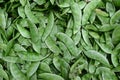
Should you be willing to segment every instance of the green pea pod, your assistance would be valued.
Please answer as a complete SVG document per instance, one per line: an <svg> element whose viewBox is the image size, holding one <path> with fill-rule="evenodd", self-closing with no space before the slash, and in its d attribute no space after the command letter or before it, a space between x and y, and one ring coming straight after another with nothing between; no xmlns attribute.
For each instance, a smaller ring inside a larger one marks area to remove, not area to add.
<svg viewBox="0 0 120 80"><path fill-rule="evenodd" d="M35 63L31 63L31 64L27 70L27 76L30 77L36 72L39 66L40 62L33 62Z"/></svg>
<svg viewBox="0 0 120 80"><path fill-rule="evenodd" d="M30 6L26 5L25 6L25 13L28 19L33 23L39 23L39 20L37 18L32 12L30 8Z"/></svg>
<svg viewBox="0 0 120 80"><path fill-rule="evenodd" d="M96 39L95 41L104 52L110 54L112 53L112 49L107 45L102 43L99 43Z"/></svg>
<svg viewBox="0 0 120 80"><path fill-rule="evenodd" d="M8 56L4 57L2 59L7 62L15 63L19 63L23 61L18 57Z"/></svg>
<svg viewBox="0 0 120 80"><path fill-rule="evenodd" d="M92 31L89 31L90 36L91 36L96 39L99 39L100 37L101 36L97 33Z"/></svg>
<svg viewBox="0 0 120 80"><path fill-rule="evenodd" d="M27 2L27 0L20 0L21 5L24 6L25 6L25 5Z"/></svg>
<svg viewBox="0 0 120 80"><path fill-rule="evenodd" d="M118 27L115 28L112 34L112 43L115 44L119 43L120 39L120 33L119 35L120 29L119 25Z"/></svg>
<svg viewBox="0 0 120 80"><path fill-rule="evenodd" d="M30 30L30 34L32 42L34 42L34 43L38 41L39 39L38 29L37 28L35 24L28 20L28 22Z"/></svg>
<svg viewBox="0 0 120 80"><path fill-rule="evenodd" d="M105 66L110 67L110 65L106 57L104 56L100 53L96 51L92 50L89 50L84 53L87 57L89 57L90 58L98 61L105 65Z"/></svg>
<svg viewBox="0 0 120 80"><path fill-rule="evenodd" d="M9 80L8 74L2 69L0 67L0 77L6 79L4 80Z"/></svg>
<svg viewBox="0 0 120 80"><path fill-rule="evenodd" d="M108 17L109 16L107 12L106 14L106 12L99 9L95 9L96 14L106 17Z"/></svg>
<svg viewBox="0 0 120 80"><path fill-rule="evenodd" d="M48 47L52 52L57 54L61 53L60 49L57 47L55 41L49 36L45 41L45 42Z"/></svg>
<svg viewBox="0 0 120 80"><path fill-rule="evenodd" d="M91 46L91 44L89 38L88 31L87 31L84 29L82 29L82 35L83 39L87 45Z"/></svg>
<svg viewBox="0 0 120 80"><path fill-rule="evenodd" d="M96 69L96 73L94 74L102 74L102 78L105 80L118 80L118 79L114 72L110 70L110 68L103 67L99 67Z"/></svg>
<svg viewBox="0 0 120 80"><path fill-rule="evenodd" d="M37 71L39 72L37 73L45 73L46 72L47 73L51 73L51 69L49 65L50 64L44 63L46 62L41 62Z"/></svg>
<svg viewBox="0 0 120 80"><path fill-rule="evenodd" d="M81 34L79 30L76 34L77 35L73 35L73 40L75 43L76 46L79 42L81 38Z"/></svg>
<svg viewBox="0 0 120 80"><path fill-rule="evenodd" d="M18 12L19 16L23 18L24 20L25 17L24 8L20 6L19 8L18 6Z"/></svg>
<svg viewBox="0 0 120 80"><path fill-rule="evenodd" d="M30 38L30 34L29 31L22 26L18 24L16 24L17 26L17 28L21 35L26 38Z"/></svg>
<svg viewBox="0 0 120 80"><path fill-rule="evenodd" d="M6 26L6 18L4 10L3 11L0 7L0 28L1 26L4 30Z"/></svg>
<svg viewBox="0 0 120 80"><path fill-rule="evenodd" d="M17 54L22 60L31 61L39 61L43 59L43 57L37 53L31 52L22 52L24 51L17 53Z"/></svg>
<svg viewBox="0 0 120 80"><path fill-rule="evenodd" d="M46 41L45 40L49 35L51 32L54 25L54 17L53 12L50 12L48 19L48 23L46 27L42 37L42 41Z"/></svg>
<svg viewBox="0 0 120 80"><path fill-rule="evenodd" d="M14 51L18 52L21 51L27 51L24 47L18 44L15 44L14 47Z"/></svg>
<svg viewBox="0 0 120 80"><path fill-rule="evenodd" d="M58 44L60 49L61 49L64 59L68 62L70 61L72 57L70 53L64 43L58 41L57 44Z"/></svg>
<svg viewBox="0 0 120 80"><path fill-rule="evenodd" d="M40 79L47 80L65 80L60 76L55 74L49 73L41 73L43 74L39 74L38 76Z"/></svg>
<svg viewBox="0 0 120 80"><path fill-rule="evenodd" d="M83 11L82 24L83 25L87 24L87 22L92 12L97 6L101 1L102 0L92 0L91 2L87 4Z"/></svg>
<svg viewBox="0 0 120 80"><path fill-rule="evenodd" d="M115 25L105 24L103 25L100 27L99 26L99 31L104 32L110 31L114 29L116 26Z"/></svg>
<svg viewBox="0 0 120 80"><path fill-rule="evenodd" d="M74 21L73 33L75 34L80 30L81 24L81 20L82 14L81 9L80 9L78 4L77 3L73 3L72 5L71 3L71 10L73 15Z"/></svg>
<svg viewBox="0 0 120 80"><path fill-rule="evenodd" d="M56 33L58 34L56 35L58 39L64 43L73 56L78 56L79 55L78 50L74 43L72 39L65 34L63 33L58 32L60 33Z"/></svg>
<svg viewBox="0 0 120 80"><path fill-rule="evenodd" d="M28 79L20 70L15 63L10 63L10 71L13 77L17 80L28 80Z"/></svg>
<svg viewBox="0 0 120 80"><path fill-rule="evenodd" d="M118 22L120 18L120 10L118 10L118 11L114 13L115 14L111 17L110 21L110 24L114 24Z"/></svg>
<svg viewBox="0 0 120 80"><path fill-rule="evenodd" d="M115 7L112 3L108 2L106 4L106 11L109 12L110 18L115 12Z"/></svg>

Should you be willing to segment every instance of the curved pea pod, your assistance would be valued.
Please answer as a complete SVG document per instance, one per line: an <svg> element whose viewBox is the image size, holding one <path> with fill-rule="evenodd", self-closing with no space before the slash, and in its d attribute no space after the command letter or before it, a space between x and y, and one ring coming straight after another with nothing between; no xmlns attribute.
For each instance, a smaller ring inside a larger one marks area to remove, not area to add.
<svg viewBox="0 0 120 80"><path fill-rule="evenodd" d="M92 76L90 73L88 73L82 76L82 80L91 80Z"/></svg>
<svg viewBox="0 0 120 80"><path fill-rule="evenodd" d="M107 45L102 43L99 43L96 39L95 41L104 52L110 54L112 53L112 49Z"/></svg>
<svg viewBox="0 0 120 80"><path fill-rule="evenodd" d="M93 24L96 18L96 14L94 10L91 14L90 18L89 19L90 23Z"/></svg>
<svg viewBox="0 0 120 80"><path fill-rule="evenodd" d="M17 66L15 63L10 63L10 71L13 77L17 80L28 80L28 79L21 71Z"/></svg>
<svg viewBox="0 0 120 80"><path fill-rule="evenodd" d="M25 17L24 8L20 6L19 8L18 6L18 12L19 16L23 18L24 20Z"/></svg>
<svg viewBox="0 0 120 80"><path fill-rule="evenodd" d="M0 77L6 79L4 80L9 80L8 74L1 68L0 69Z"/></svg>
<svg viewBox="0 0 120 80"><path fill-rule="evenodd" d="M111 55L111 60L114 67L117 67L119 65L118 54L116 51L113 51Z"/></svg>
<svg viewBox="0 0 120 80"><path fill-rule="evenodd" d="M80 80L82 79L78 76L77 76L73 79L76 80Z"/></svg>
<svg viewBox="0 0 120 80"><path fill-rule="evenodd" d="M40 62L35 62L31 63L31 64L27 70L27 76L30 77L36 72L39 66Z"/></svg>
<svg viewBox="0 0 120 80"><path fill-rule="evenodd" d="M12 56L5 56L7 57L3 57L2 59L7 62L15 63L19 63L23 61L18 57L13 56L15 57Z"/></svg>
<svg viewBox="0 0 120 80"><path fill-rule="evenodd" d="M73 31L74 35L75 34L80 30L81 24L81 20L82 14L81 9L80 9L78 4L77 3L73 3L71 6L71 9L73 16L74 21L73 26L74 24Z"/></svg>
<svg viewBox="0 0 120 80"><path fill-rule="evenodd" d="M119 43L120 39L120 33L119 35L120 29L119 25L118 27L115 28L112 34L112 43L115 44Z"/></svg>
<svg viewBox="0 0 120 80"><path fill-rule="evenodd" d="M39 23L39 20L37 18L32 12L30 8L30 6L26 5L25 6L25 13L28 19L33 23Z"/></svg>
<svg viewBox="0 0 120 80"><path fill-rule="evenodd" d="M48 38L47 36L47 40L46 38L45 42L48 47L52 52L57 54L61 53L61 51L56 45L55 41L49 36Z"/></svg>
<svg viewBox="0 0 120 80"><path fill-rule="evenodd" d="M81 1L79 2L78 3L78 4L80 8L81 9L82 9L86 6L86 2L85 1Z"/></svg>
<svg viewBox="0 0 120 80"><path fill-rule="evenodd" d="M63 42L57 42L57 44L58 44L60 49L61 49L62 52L63 50L62 54L65 60L68 62L70 61L72 57L70 53L67 48Z"/></svg>
<svg viewBox="0 0 120 80"><path fill-rule="evenodd" d="M91 44L89 38L88 31L87 31L84 29L82 29L82 35L83 39L87 45L91 46Z"/></svg>
<svg viewBox="0 0 120 80"><path fill-rule="evenodd" d="M6 18L4 10L0 9L0 25L4 30L6 26Z"/></svg>
<svg viewBox="0 0 120 80"><path fill-rule="evenodd" d="M39 37L38 30L35 24L28 20L28 22L30 30L30 36L33 43L34 41L34 43L38 41L39 39Z"/></svg>
<svg viewBox="0 0 120 80"><path fill-rule="evenodd" d="M41 73L43 74L39 74L38 76L40 79L47 80L65 80L60 76L55 74L49 73Z"/></svg>
<svg viewBox="0 0 120 80"><path fill-rule="evenodd" d="M63 33L58 32L60 33L56 33L58 34L56 35L58 39L64 43L70 52L73 56L78 56L79 55L78 50L74 43L72 39L65 34Z"/></svg>
<svg viewBox="0 0 120 80"><path fill-rule="evenodd" d="M114 29L116 26L115 25L105 24L98 28L100 30L98 31L105 32L110 31Z"/></svg>
<svg viewBox="0 0 120 80"><path fill-rule="evenodd" d="M110 16L107 14L109 13L105 13L107 12L100 10L102 9L95 9L96 14L106 17Z"/></svg>
<svg viewBox="0 0 120 80"><path fill-rule="evenodd" d="M83 25L87 24L89 18L92 12L97 6L101 1L102 0L99 0L95 1L97 0L92 0L91 2L87 4L83 11L82 24Z"/></svg>
<svg viewBox="0 0 120 80"><path fill-rule="evenodd" d="M16 24L17 26L17 28L21 35L26 38L30 38L30 34L29 31L22 26L18 24Z"/></svg>
<svg viewBox="0 0 120 80"><path fill-rule="evenodd" d="M106 4L106 11L109 12L110 18L115 12L115 7L112 3L108 2Z"/></svg>
<svg viewBox="0 0 120 80"><path fill-rule="evenodd" d="M79 42L81 38L81 32L79 30L74 36L73 34L73 38L72 36L74 43L75 41L75 45L77 45Z"/></svg>
<svg viewBox="0 0 120 80"><path fill-rule="evenodd" d="M54 17L53 12L50 12L48 19L48 23L46 27L42 37L42 41L46 41L45 40L49 35L51 32L54 25Z"/></svg>
<svg viewBox="0 0 120 80"><path fill-rule="evenodd" d="M65 8L70 6L69 2L70 4L70 0L57 0L56 3L60 8Z"/></svg>
<svg viewBox="0 0 120 80"><path fill-rule="evenodd" d="M14 51L18 52L21 51L27 51L24 47L19 44L15 44L14 47Z"/></svg>
<svg viewBox="0 0 120 80"><path fill-rule="evenodd" d="M24 6L25 6L25 5L27 2L27 0L20 0L21 5Z"/></svg>
<svg viewBox="0 0 120 80"><path fill-rule="evenodd" d="M104 56L100 53L94 50L87 50L89 51L85 51L84 54L88 57L90 58L98 61L105 65L105 66L110 67L110 65L106 57Z"/></svg>
<svg viewBox="0 0 120 80"><path fill-rule="evenodd" d="M100 37L101 36L97 33L92 31L89 31L90 36L91 36L96 39L99 39Z"/></svg>
<svg viewBox="0 0 120 80"><path fill-rule="evenodd" d="M23 60L30 61L39 61L43 59L43 57L37 53L31 52L25 52L23 51L16 54Z"/></svg>
<svg viewBox="0 0 120 80"><path fill-rule="evenodd" d="M120 10L119 10L112 15L114 16L111 16L110 23L110 24L114 24L118 22L120 18Z"/></svg>
<svg viewBox="0 0 120 80"><path fill-rule="evenodd" d="M39 72L37 73L51 73L51 69L48 63L44 62L41 62L37 71Z"/></svg>
<svg viewBox="0 0 120 80"><path fill-rule="evenodd" d="M117 76L115 74L112 70L109 69L111 68L103 67L99 67L96 69L96 73L94 74L102 74L102 78L105 80L118 80Z"/></svg>

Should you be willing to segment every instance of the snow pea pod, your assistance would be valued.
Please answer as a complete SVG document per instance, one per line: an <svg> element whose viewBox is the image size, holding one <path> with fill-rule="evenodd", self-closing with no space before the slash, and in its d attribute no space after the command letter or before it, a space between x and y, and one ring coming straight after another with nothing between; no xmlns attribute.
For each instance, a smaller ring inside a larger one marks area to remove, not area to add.
<svg viewBox="0 0 120 80"><path fill-rule="evenodd" d="M13 77L17 80L28 80L28 79L20 70L15 63L10 63L10 70Z"/></svg>
<svg viewBox="0 0 120 80"><path fill-rule="evenodd" d="M42 41L46 41L44 40L48 37L52 30L54 23L54 17L53 12L50 12L48 19L48 23L46 27L42 37Z"/></svg>
<svg viewBox="0 0 120 80"><path fill-rule="evenodd" d="M97 6L100 2L102 0L92 0L91 2L87 4L83 11L82 24L83 25L87 24L87 22L92 12Z"/></svg>
<svg viewBox="0 0 120 80"><path fill-rule="evenodd" d="M59 32L60 33L56 33L58 34L56 35L58 39L64 43L73 56L78 56L79 55L77 47L76 47L74 42L73 41L70 37L63 33Z"/></svg>
<svg viewBox="0 0 120 80"><path fill-rule="evenodd" d="M74 20L74 24L73 33L75 34L80 30L81 24L81 20L82 14L81 9L80 9L78 4L77 3L73 3L71 6L71 10L73 15Z"/></svg>

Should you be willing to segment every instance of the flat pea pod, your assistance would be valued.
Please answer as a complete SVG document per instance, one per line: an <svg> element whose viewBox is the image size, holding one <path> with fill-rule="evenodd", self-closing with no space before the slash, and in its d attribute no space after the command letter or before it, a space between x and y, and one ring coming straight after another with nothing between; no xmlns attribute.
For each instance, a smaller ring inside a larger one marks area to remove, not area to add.
<svg viewBox="0 0 120 80"><path fill-rule="evenodd" d="M79 31L81 26L81 22L82 18L80 17L82 17L82 13L80 8L78 4L77 3L73 3L71 6L71 9L73 16L74 21L73 26L74 24L73 31L74 35L75 34Z"/></svg>
<svg viewBox="0 0 120 80"><path fill-rule="evenodd" d="M2 59L7 62L15 63L19 63L23 61L18 57L13 56L15 57L12 56L5 56L7 57L3 57Z"/></svg>
<svg viewBox="0 0 120 80"><path fill-rule="evenodd" d="M42 37L42 41L46 41L45 40L49 35L51 32L54 25L54 17L53 12L50 12L48 19L48 23L46 27Z"/></svg>
<svg viewBox="0 0 120 80"><path fill-rule="evenodd" d="M0 7L0 25L4 30L6 26L6 18L4 10L3 11Z"/></svg>
<svg viewBox="0 0 120 80"><path fill-rule="evenodd" d="M33 23L39 23L39 20L37 18L32 12L29 5L25 5L25 13L28 19Z"/></svg>
<svg viewBox="0 0 120 80"><path fill-rule="evenodd" d="M110 67L110 65L106 57L104 56L100 53L94 50L89 50L83 53L85 54L85 55L90 58L98 61L105 65L105 66Z"/></svg>
<svg viewBox="0 0 120 80"><path fill-rule="evenodd" d="M58 33L56 34L58 35L56 35L59 40L63 42L73 56L78 56L79 55L78 50L75 44L72 39L65 34L60 32Z"/></svg>
<svg viewBox="0 0 120 80"><path fill-rule="evenodd" d="M4 78L5 80L9 80L8 74L2 69L0 67L0 77Z"/></svg>
<svg viewBox="0 0 120 80"><path fill-rule="evenodd" d="M34 41L34 43L38 41L39 39L38 29L37 29L36 25L32 22L28 20L28 22L30 30L30 36L33 43Z"/></svg>
<svg viewBox="0 0 120 80"><path fill-rule="evenodd" d="M24 20L25 16L24 9L23 7L18 7L18 12L19 16L23 18Z"/></svg>
<svg viewBox="0 0 120 80"><path fill-rule="evenodd" d="M68 63L70 61L72 57L69 51L63 42L58 41L57 44L58 44L60 49L61 49L63 56L63 57Z"/></svg>
<svg viewBox="0 0 120 80"><path fill-rule="evenodd" d="M30 38L30 34L29 31L22 26L18 24L16 24L18 30L22 36L26 38Z"/></svg>
<svg viewBox="0 0 120 80"><path fill-rule="evenodd" d="M118 11L114 13L110 20L110 24L115 24L117 21L118 23L118 21L120 18L120 10L118 10Z"/></svg>
<svg viewBox="0 0 120 80"><path fill-rule="evenodd" d="M112 34L112 43L115 44L119 43L120 39L120 34L119 33L120 31L120 27L118 25L114 30Z"/></svg>
<svg viewBox="0 0 120 80"><path fill-rule="evenodd" d="M23 52L18 52L17 54L22 60L31 61L39 61L43 59L43 57L37 53L33 52L29 52L21 51Z"/></svg>
<svg viewBox="0 0 120 80"><path fill-rule="evenodd" d="M35 62L31 63L31 64L27 70L27 76L30 77L36 72L39 66L40 62L38 61L39 62Z"/></svg>
<svg viewBox="0 0 120 80"><path fill-rule="evenodd" d="M41 78L39 79L48 80L65 80L60 76L55 74L49 73L43 73L41 74L40 74L37 76Z"/></svg>
<svg viewBox="0 0 120 80"><path fill-rule="evenodd" d="M102 0L92 0L91 2L87 4L83 11L82 24L83 25L87 24L87 22L92 12L97 6L100 2Z"/></svg>
<svg viewBox="0 0 120 80"><path fill-rule="evenodd" d="M57 47L55 41L49 36L45 41L45 42L48 47L52 52L57 54L61 53L60 49Z"/></svg>
<svg viewBox="0 0 120 80"><path fill-rule="evenodd" d="M10 63L10 71L13 77L17 80L28 80L28 79L20 70L15 63Z"/></svg>

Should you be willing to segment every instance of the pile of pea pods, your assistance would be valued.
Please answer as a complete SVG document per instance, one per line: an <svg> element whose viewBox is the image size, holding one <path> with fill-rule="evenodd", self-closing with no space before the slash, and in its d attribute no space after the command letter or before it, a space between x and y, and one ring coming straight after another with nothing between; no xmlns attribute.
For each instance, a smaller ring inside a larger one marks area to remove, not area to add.
<svg viewBox="0 0 120 80"><path fill-rule="evenodd" d="M120 80L120 0L0 0L0 80Z"/></svg>

